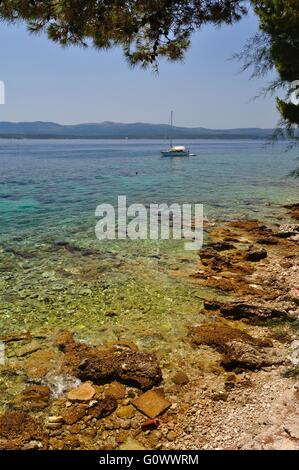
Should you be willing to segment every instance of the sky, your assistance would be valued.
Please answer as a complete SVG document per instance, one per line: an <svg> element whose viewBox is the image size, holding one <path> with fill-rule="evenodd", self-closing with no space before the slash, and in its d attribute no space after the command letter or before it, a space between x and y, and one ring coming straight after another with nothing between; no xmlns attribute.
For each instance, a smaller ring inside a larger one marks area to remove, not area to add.
<svg viewBox="0 0 299 470"><path fill-rule="evenodd" d="M279 119L274 97L253 99L257 92L267 84L271 78L250 80L250 73L240 73L240 64L230 57L241 50L246 41L257 31L257 19L251 15L237 24L218 28L207 26L193 36L191 47L182 63L161 62L158 75L150 69L130 68L120 50L100 51L75 47L65 48L50 42L44 34L37 36L30 35L22 25L6 25L0 22L0 40L1 48L0 79L5 83L6 103L0 106L0 121L50 121L66 124L103 121L168 123L170 110L174 109L176 126L217 128L254 127L275 127Z"/></svg>

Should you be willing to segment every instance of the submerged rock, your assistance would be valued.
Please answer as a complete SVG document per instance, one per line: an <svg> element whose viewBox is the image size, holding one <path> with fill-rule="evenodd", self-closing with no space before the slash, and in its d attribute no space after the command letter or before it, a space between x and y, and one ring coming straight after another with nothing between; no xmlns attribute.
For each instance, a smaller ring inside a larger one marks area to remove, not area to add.
<svg viewBox="0 0 299 470"><path fill-rule="evenodd" d="M33 385L24 389L20 394L16 395L11 404L12 407L19 410L36 411L41 410L45 408L49 405L50 390L47 386L39 385Z"/></svg>
<svg viewBox="0 0 299 470"><path fill-rule="evenodd" d="M22 357L28 355L41 349L41 346L39 342L35 340L33 340L33 341L27 344L17 348L16 353L16 354L18 357Z"/></svg>

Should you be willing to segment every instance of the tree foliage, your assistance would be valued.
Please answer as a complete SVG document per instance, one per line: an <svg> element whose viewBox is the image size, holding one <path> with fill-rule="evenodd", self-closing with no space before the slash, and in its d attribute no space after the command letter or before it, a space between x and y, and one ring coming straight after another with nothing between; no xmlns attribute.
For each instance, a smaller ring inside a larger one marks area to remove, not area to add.
<svg viewBox="0 0 299 470"><path fill-rule="evenodd" d="M293 83L299 80L299 0L251 0L255 12L259 18L261 34L259 36L261 43L260 49L258 48L260 57L252 58L252 63L255 63L256 71L263 74L272 68L277 71L279 78L276 85L287 87L289 91L286 95L289 97L291 88ZM293 125L299 126L299 106L295 103L283 100L277 98L277 105L282 117L282 120L290 130Z"/></svg>
<svg viewBox="0 0 299 470"><path fill-rule="evenodd" d="M125 55L131 65L140 64L144 66L156 63L159 57L164 57L170 60L181 60L189 46L192 33L206 24L220 25L225 23L230 24L240 20L248 11L251 6L259 19L260 31L245 47L241 55L244 62L244 68L253 67L253 75L263 75L273 68L278 72L278 80L271 84L270 91L274 92L280 86L289 87L293 81L299 80L299 0L83 0L4 0L0 1L0 20L8 22L25 22L32 33L46 32L50 40L57 42L65 46L74 44L84 47L93 46L100 49L106 49L116 46L122 47ZM287 101L277 100L278 108L284 121L288 126L299 125L299 105Z"/></svg>
<svg viewBox="0 0 299 470"><path fill-rule="evenodd" d="M246 11L243 0L111 0L55 0L41 1L7 0L0 2L0 17L8 22L26 21L29 31L34 32L46 31L50 39L64 45L75 44L85 47L91 44L100 49L110 48L116 45L122 47L126 56L132 64L140 63L146 65L152 63L160 56L164 56L171 60L181 60L189 45L192 32L206 23L220 24L233 22L239 20Z"/></svg>

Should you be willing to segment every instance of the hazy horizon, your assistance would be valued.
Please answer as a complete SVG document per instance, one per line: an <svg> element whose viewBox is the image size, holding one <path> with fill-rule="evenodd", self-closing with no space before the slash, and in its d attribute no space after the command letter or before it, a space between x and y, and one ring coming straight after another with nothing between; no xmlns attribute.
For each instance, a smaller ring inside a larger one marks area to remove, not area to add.
<svg viewBox="0 0 299 470"><path fill-rule="evenodd" d="M133 121L127 121L107 120L96 122L92 121L80 122L69 122L63 123L56 121L49 121L37 119L33 121L14 121L0 120L0 124L5 122L13 124L31 124L35 123L54 124L61 126L69 126L92 125L101 125L105 124L118 125L135 125L139 124L156 126L163 125L170 125L167 123L159 122ZM257 126L241 127L221 127L223 128L215 127L209 127L207 128L201 125L181 126L174 124L174 127L190 129L197 129L199 128L213 130L224 130L247 129L273 129L277 126L271 127L261 127Z"/></svg>

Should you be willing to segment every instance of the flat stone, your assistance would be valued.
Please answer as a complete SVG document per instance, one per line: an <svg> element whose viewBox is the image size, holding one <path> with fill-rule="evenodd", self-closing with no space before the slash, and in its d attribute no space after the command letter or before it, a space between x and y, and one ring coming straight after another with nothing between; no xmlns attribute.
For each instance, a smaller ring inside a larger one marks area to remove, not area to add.
<svg viewBox="0 0 299 470"><path fill-rule="evenodd" d="M150 418L154 418L166 411L171 405L169 401L164 398L164 392L161 388L156 390L151 390L143 394L133 401L132 404L140 411Z"/></svg>
<svg viewBox="0 0 299 470"><path fill-rule="evenodd" d="M94 396L96 392L95 388L92 386L91 382L86 382L84 383L83 383L78 387L69 391L67 396L68 400L73 401L91 401Z"/></svg>

